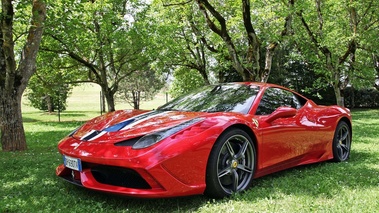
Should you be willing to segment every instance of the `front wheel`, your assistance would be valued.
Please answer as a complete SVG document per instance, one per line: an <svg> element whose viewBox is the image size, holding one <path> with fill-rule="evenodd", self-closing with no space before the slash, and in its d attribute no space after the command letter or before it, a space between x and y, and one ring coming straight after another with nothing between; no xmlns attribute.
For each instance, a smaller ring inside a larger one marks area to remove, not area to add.
<svg viewBox="0 0 379 213"><path fill-rule="evenodd" d="M352 138L351 137L351 130L349 126L345 121L341 121L337 126L336 130L335 131L333 142L333 156L334 156L333 160L337 162L339 162L346 161L349 157L350 156L351 142Z"/></svg>
<svg viewBox="0 0 379 213"><path fill-rule="evenodd" d="M212 197L221 198L246 189L251 185L255 169L256 159L256 154L255 147L249 135L241 129L229 129L221 135L214 145L210 154L207 166L206 183L206 189L205 194Z"/></svg>

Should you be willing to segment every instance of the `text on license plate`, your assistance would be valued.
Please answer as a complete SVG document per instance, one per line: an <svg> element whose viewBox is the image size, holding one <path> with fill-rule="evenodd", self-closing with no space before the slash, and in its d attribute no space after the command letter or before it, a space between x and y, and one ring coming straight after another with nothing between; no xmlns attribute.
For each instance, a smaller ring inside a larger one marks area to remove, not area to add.
<svg viewBox="0 0 379 213"><path fill-rule="evenodd" d="M63 156L64 163L65 167L78 171L82 171L82 169L81 160L76 158L74 158L67 156Z"/></svg>

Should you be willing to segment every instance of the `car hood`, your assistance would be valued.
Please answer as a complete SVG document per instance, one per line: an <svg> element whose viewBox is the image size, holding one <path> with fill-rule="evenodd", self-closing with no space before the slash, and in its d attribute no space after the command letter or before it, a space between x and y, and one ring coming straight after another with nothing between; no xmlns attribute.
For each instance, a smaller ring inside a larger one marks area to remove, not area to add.
<svg viewBox="0 0 379 213"><path fill-rule="evenodd" d="M124 110L120 111L112 112L102 116L92 119L79 128L79 129L71 136L82 141L93 142L106 142L113 143L138 137L172 127L201 116L207 113L202 112L189 112L167 111L152 111L130 110Z"/></svg>

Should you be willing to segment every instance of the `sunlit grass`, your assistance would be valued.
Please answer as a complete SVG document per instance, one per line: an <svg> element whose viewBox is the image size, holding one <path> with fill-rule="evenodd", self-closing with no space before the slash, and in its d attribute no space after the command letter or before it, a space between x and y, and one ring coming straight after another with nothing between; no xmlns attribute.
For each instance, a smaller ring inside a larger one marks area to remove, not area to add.
<svg viewBox="0 0 379 213"><path fill-rule="evenodd" d="M100 114L95 107L91 110L85 110L86 104L79 102L76 106L73 101L71 108L62 114L62 122L58 122L57 115L51 115L26 107L24 113L25 128L28 144L28 150L24 152L0 152L0 212L213 212L352 212L379 212L379 110L353 110L353 140L351 156L348 162L338 163L327 162L299 167L270 175L254 180L254 184L247 192L235 195L231 197L219 200L210 199L201 195L188 197L165 199L137 199L115 196L85 189L74 186L63 181L55 176L55 167L63 161L57 150L57 142L84 121Z"/></svg>

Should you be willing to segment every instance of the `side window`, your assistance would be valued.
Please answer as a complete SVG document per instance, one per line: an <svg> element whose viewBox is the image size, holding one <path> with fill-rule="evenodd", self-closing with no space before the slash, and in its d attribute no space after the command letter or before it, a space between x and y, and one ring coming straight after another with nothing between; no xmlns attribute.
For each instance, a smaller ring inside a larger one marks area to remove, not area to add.
<svg viewBox="0 0 379 213"><path fill-rule="evenodd" d="M298 96L289 91L278 88L267 88L261 100L255 115L268 115L275 111L278 107L285 106L294 108L298 109L302 107L302 105L301 101Z"/></svg>

